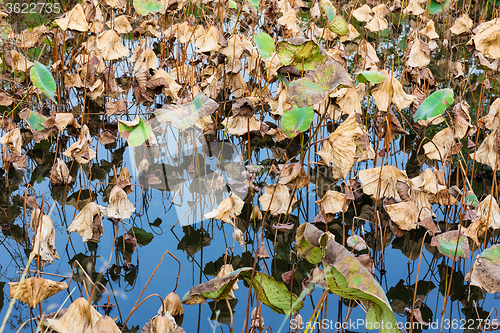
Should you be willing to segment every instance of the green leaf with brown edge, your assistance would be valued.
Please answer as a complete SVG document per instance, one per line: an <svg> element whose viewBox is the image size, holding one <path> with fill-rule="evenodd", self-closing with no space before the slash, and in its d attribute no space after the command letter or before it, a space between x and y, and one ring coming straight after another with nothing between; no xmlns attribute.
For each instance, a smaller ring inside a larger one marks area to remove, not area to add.
<svg viewBox="0 0 500 333"><path fill-rule="evenodd" d="M213 299L215 300L226 299L232 290L233 285L236 283L241 273L248 272L251 274L252 268L246 267L237 270L221 278L216 278L193 287L187 292L183 298L183 303L189 305L193 305L202 303L206 303L206 299Z"/></svg>
<svg viewBox="0 0 500 333"><path fill-rule="evenodd" d="M321 8L323 12L327 17L328 22L331 22L336 15L336 10L332 3L328 0L320 0L319 2L320 8Z"/></svg>
<svg viewBox="0 0 500 333"><path fill-rule="evenodd" d="M255 272L252 282L252 286L255 292L259 297L262 303L268 306L275 312L279 314L292 315L304 307L303 303L294 293L290 292L284 284L275 280L274 278L264 273ZM240 274L243 279L250 285L252 272L248 271Z"/></svg>
<svg viewBox="0 0 500 333"><path fill-rule="evenodd" d="M323 255L321 248L320 250L319 239L324 233L318 229L311 224L305 223L300 225L298 229L295 237L296 243L296 249L299 254L312 264L317 264L321 263Z"/></svg>
<svg viewBox="0 0 500 333"><path fill-rule="evenodd" d="M186 129L194 125L200 117L210 115L218 108L219 104L200 91L193 100L182 105L178 105L172 104L160 109L155 110L155 114L159 121L163 123L171 123L176 129Z"/></svg>
<svg viewBox="0 0 500 333"><path fill-rule="evenodd" d="M490 247L477 256L471 272L471 284L481 287L489 293L493 293L500 292L500 244L497 244Z"/></svg>
<svg viewBox="0 0 500 333"><path fill-rule="evenodd" d="M327 28L336 34L340 36L346 35L349 33L348 24L346 20L341 16L337 15L327 24Z"/></svg>
<svg viewBox="0 0 500 333"><path fill-rule="evenodd" d="M310 72L302 78L294 81L290 83L288 93L288 98L290 102L298 107L311 106L324 100L331 92L334 89L340 85L351 86L352 82L348 72L339 64L332 59L330 57L324 64L315 70Z"/></svg>
<svg viewBox="0 0 500 333"><path fill-rule="evenodd" d="M389 302L382 288L367 269L343 246L335 241L331 234L323 233L311 224L307 223L305 237L311 245L315 245L322 249L324 253L322 261L324 272L324 276L330 291L342 297L349 299L361 300L367 307L368 312L366 316L365 325L366 329L375 329L375 327L380 327L380 332L385 333L394 333L399 332L396 325L396 319Z"/></svg>
<svg viewBox="0 0 500 333"><path fill-rule="evenodd" d="M276 47L276 51L281 62L285 66L294 65L299 71L307 71L312 70L323 64L327 57L317 44L313 41L302 38L292 38L285 41L279 42Z"/></svg>
<svg viewBox="0 0 500 333"><path fill-rule="evenodd" d="M277 281L272 277L263 273L255 272L253 281L251 282L253 268L245 267L237 270L223 277L214 279L191 288L187 294L183 297L183 303L189 305L205 303L207 299L213 299L215 300L226 299L232 290L233 286L239 278L243 278L254 290L259 297L263 304L267 305L274 311L280 314L293 314L297 311L303 308L303 302L293 293L291 293L283 283Z"/></svg>
<svg viewBox="0 0 500 333"><path fill-rule="evenodd" d="M46 128L41 125L47 120L47 117L44 116L39 113L31 111L28 120L29 126L34 130L41 131L45 129Z"/></svg>
<svg viewBox="0 0 500 333"><path fill-rule="evenodd" d="M19 113L19 117L27 122L32 131L41 131L47 129L42 125L47 119L48 118L39 113L26 108L20 112Z"/></svg>
<svg viewBox="0 0 500 333"><path fill-rule="evenodd" d="M469 259L469 246L467 237L460 231L456 230L452 230L433 237L432 236L431 243L432 246L437 246L439 252L449 258L457 260L460 258Z"/></svg>
<svg viewBox="0 0 500 333"><path fill-rule="evenodd" d="M259 8L259 0L249 0L249 3L254 7L257 12Z"/></svg>

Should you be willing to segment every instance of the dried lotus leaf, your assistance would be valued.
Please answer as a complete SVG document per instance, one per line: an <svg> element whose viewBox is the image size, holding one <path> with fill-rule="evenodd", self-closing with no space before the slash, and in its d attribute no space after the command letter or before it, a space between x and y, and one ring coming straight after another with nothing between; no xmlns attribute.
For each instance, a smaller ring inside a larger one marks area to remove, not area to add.
<svg viewBox="0 0 500 333"><path fill-rule="evenodd" d="M49 327L54 331L61 333L86 332L85 330L91 330L102 316L84 297L80 297L73 302L59 319L48 318L43 321L44 326Z"/></svg>
<svg viewBox="0 0 500 333"><path fill-rule="evenodd" d="M67 288L66 282L57 282L39 277L31 277L19 282L9 282L9 287L10 297L14 298L26 304L32 309L41 302L46 299Z"/></svg>
<svg viewBox="0 0 500 333"><path fill-rule="evenodd" d="M384 197L388 198L392 197L399 201L401 200L397 191L397 182L400 181L406 182L408 179L405 171L400 170L391 165L383 166L359 171L359 179L362 185L364 193L378 199Z"/></svg>
<svg viewBox="0 0 500 333"><path fill-rule="evenodd" d="M270 210L271 215L276 216L280 214L286 214L290 213L293 209L293 205L297 202L295 195L292 197L289 190L287 186L283 185L269 185L264 188L264 193L260 198L259 196L259 201L264 211Z"/></svg>
<svg viewBox="0 0 500 333"><path fill-rule="evenodd" d="M417 227L416 223L418 220L418 209L413 199L408 201L402 202L389 205L384 205L386 211L391 219L400 229L405 230L411 230Z"/></svg>
<svg viewBox="0 0 500 333"><path fill-rule="evenodd" d="M229 197L225 198L219 205L216 209L204 215L205 218L214 218L230 224L234 226L232 219L235 219L241 212L244 205L244 201L235 194L231 192Z"/></svg>

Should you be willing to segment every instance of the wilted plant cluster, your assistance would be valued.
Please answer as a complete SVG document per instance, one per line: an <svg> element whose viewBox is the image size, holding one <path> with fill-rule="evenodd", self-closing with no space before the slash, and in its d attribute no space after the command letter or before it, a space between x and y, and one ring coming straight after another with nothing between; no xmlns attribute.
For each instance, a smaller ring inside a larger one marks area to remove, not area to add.
<svg viewBox="0 0 500 333"><path fill-rule="evenodd" d="M458 2L431 0L346 2L289 0L210 1L164 0L84 0L62 5L63 13L55 18L39 14L37 23L11 12L12 4L0 3L0 90L2 169L1 226L7 243L19 246L23 265L15 264L20 274L8 277L11 303L5 315L8 319L16 299L30 306L30 316L19 326L56 332L106 332L133 331L127 321L141 322L142 332L181 332L185 306L209 302L215 320L246 332L282 330L281 320L314 323L327 315L327 300L339 296L339 317L347 321L353 308L361 309L367 327L378 322L392 323L380 332L397 332L398 315L428 326L431 319L443 321L451 302L459 300L467 319L487 319L496 325L485 302L486 294L500 292L498 235L500 216L496 175L500 160L500 83L498 77L500 53L500 20L495 1ZM151 228L182 229L186 236L177 244L163 243L163 255L127 316L112 317L111 279L135 285L139 264L139 248L166 234L153 235L140 221L146 215ZM182 263L172 252L182 250L191 258L211 243L205 223L218 226L214 233L230 230L231 238L221 256L180 299L176 291ZM399 248L416 272L409 272L405 298L383 284L388 257ZM176 281L174 290L162 298L163 289L142 297L167 253L180 264L167 279ZM433 258L428 270L440 287L442 309L429 310L427 295L435 286L421 270L422 258L428 253ZM72 300L53 313L45 310L42 301L66 289ZM151 298L161 299L161 307L147 319L134 319L135 310L152 302ZM245 311L234 312L239 279L249 288ZM69 260L71 276L63 276L51 268L63 256ZM311 310L304 303L316 286L324 290ZM148 202L161 202L165 210L151 223L147 212L159 211ZM265 307L284 316L264 322ZM109 257L103 270L96 269L96 257ZM86 253L76 254L74 243L81 239ZM109 255L100 244L104 237L112 242ZM57 220L52 213L61 206ZM220 317L222 306L229 315ZM479 329L492 329L481 322ZM462 294L453 294L458 284Z"/></svg>

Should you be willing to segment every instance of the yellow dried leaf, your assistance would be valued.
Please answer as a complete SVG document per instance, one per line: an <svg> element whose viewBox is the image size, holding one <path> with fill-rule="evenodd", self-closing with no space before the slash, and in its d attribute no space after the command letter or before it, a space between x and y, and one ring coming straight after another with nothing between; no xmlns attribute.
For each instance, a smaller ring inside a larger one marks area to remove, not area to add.
<svg viewBox="0 0 500 333"><path fill-rule="evenodd" d="M73 159L80 164L84 164L89 163L89 161L96 157L96 152L89 148L90 139L90 135L88 127L84 124L81 131L79 140L70 146L63 154L65 156Z"/></svg>
<svg viewBox="0 0 500 333"><path fill-rule="evenodd" d="M297 17L294 9L292 8L291 8L283 14L283 16L278 19L277 22L279 24L286 27L292 34L299 34L300 30L297 24Z"/></svg>
<svg viewBox="0 0 500 333"><path fill-rule="evenodd" d="M431 40L440 38L436 31L435 29L435 25L433 20L429 20L424 28L420 30L420 33L428 37Z"/></svg>
<svg viewBox="0 0 500 333"><path fill-rule="evenodd" d="M196 39L195 46L199 49L195 52L199 53L206 52L217 51L222 47L219 43L219 31L216 26L212 26L203 33L203 34Z"/></svg>
<svg viewBox="0 0 500 333"><path fill-rule="evenodd" d="M94 218L97 214L101 218L101 211L98 205L94 202L88 202L78 214L72 222L67 231L70 232L77 232L82 238L83 242L92 241L96 241L94 237L93 238L94 232ZM102 228L98 231L99 237L102 236Z"/></svg>
<svg viewBox="0 0 500 333"><path fill-rule="evenodd" d="M490 106L489 110L487 115L482 117L480 121L487 129L491 130L495 130L499 128L500 126L500 98L496 98Z"/></svg>
<svg viewBox="0 0 500 333"><path fill-rule="evenodd" d="M124 57L128 56L130 50L124 46L121 39L115 30L108 30L97 39L97 48L99 53L100 53L104 60L115 60Z"/></svg>
<svg viewBox="0 0 500 333"><path fill-rule="evenodd" d="M415 38L410 47L410 50L406 64L407 66L412 67L419 68L426 67L430 62L430 51L429 47L425 44L418 38Z"/></svg>
<svg viewBox="0 0 500 333"><path fill-rule="evenodd" d="M254 116L250 118L245 117L241 116L231 116L222 121L222 124L226 127L229 134L240 136L247 134L248 130L253 131L260 131L261 124Z"/></svg>
<svg viewBox="0 0 500 333"><path fill-rule="evenodd" d="M366 4L364 4L364 5L359 8L358 8L352 12L352 14L358 21L363 22L369 22L373 17L371 14L372 11L370 7Z"/></svg>
<svg viewBox="0 0 500 333"><path fill-rule="evenodd" d="M500 59L500 23L498 19L494 19L492 20L481 24L476 28L477 32L472 39L477 50L487 57L494 59Z"/></svg>
<svg viewBox="0 0 500 333"><path fill-rule="evenodd" d="M451 150L454 146L455 143L454 138L454 133L453 129L449 127L442 130L435 135L431 141L427 143L423 146L425 153L429 159L437 160L442 161L446 161L451 155Z"/></svg>
<svg viewBox="0 0 500 333"><path fill-rule="evenodd" d="M125 219L129 218L135 210L134 206L129 200L125 191L118 186L114 186L111 191L109 197L109 205L102 210L102 214L108 217L118 219Z"/></svg>
<svg viewBox="0 0 500 333"><path fill-rule="evenodd" d="M498 170L500 165L499 160L499 147L498 140L500 133L500 129L496 129L489 134L484 140L479 147L475 153L471 153L470 156L478 162L489 166L493 170Z"/></svg>
<svg viewBox="0 0 500 333"><path fill-rule="evenodd" d="M11 152L17 155L21 155L22 154L21 150L22 146L22 138L21 133L19 128L14 128L14 129L10 131L4 135L0 138L0 144L4 144L9 150Z"/></svg>
<svg viewBox="0 0 500 333"><path fill-rule="evenodd" d="M65 162L62 160L58 158L53 166L50 171L50 183L57 186L57 185L68 184L72 181L72 177L69 174L69 170Z"/></svg>

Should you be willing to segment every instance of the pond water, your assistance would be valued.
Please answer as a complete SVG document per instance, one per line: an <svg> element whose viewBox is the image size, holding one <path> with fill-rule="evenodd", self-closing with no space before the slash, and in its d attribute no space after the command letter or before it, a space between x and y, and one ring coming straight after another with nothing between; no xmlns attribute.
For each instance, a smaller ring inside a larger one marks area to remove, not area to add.
<svg viewBox="0 0 500 333"><path fill-rule="evenodd" d="M175 288L178 263L168 255L158 264L167 249L181 261L181 271L176 291L181 297L192 287L214 277L224 262L232 262L234 268L252 267L254 255L258 246L258 226L249 221L249 208L245 209L239 220L239 227L244 230L246 245L233 244L232 233L233 227L228 224L200 217L200 212L186 212L181 201L193 201L197 198L179 195L179 189L165 190L166 179L154 189L143 191L137 186L129 197L136 207L136 212L127 223L154 235L152 241L130 253L131 246L127 243L125 254L119 239L116 248L112 247L116 232L110 220L103 220L104 233L99 244L84 245L78 235L68 238L66 229L75 211L78 186L68 186L67 191L69 199L61 204L56 198L64 197L56 192L62 188L51 187L45 175L47 171L36 171L45 164L41 163L25 173L23 184L32 184L40 200L43 195L56 229L56 245L61 259L44 268L43 272L69 277L71 273L71 264L75 258L99 281L105 285L110 294L110 302L116 305L110 316L118 316L118 322L123 323L157 265L158 269L148 285L141 299L150 294L158 294L163 297ZM440 255L430 244L430 236L426 237L419 270L419 256L424 230L415 230L400 238L389 238L382 253L374 235L370 221L357 220L355 224L356 234L363 231L370 247L379 250L372 253L375 265L375 277L386 292L398 322L407 323L403 308L411 306L416 278L418 273L417 297L422 301L421 307L423 319L435 325L440 322L447 277L451 274L452 261ZM450 295L444 318L449 320L448 331L454 331L459 327L477 327L477 313L485 320L487 312L496 306L496 295L486 296L473 287L470 299L463 272L469 272L471 260L462 260L455 266ZM26 244L30 241L22 237L23 213L16 217L18 227L9 232L5 230L1 248L2 304L1 318L5 316L10 299L6 282L15 281L26 264ZM186 306L182 326L187 332L229 332L230 316L225 303L213 312L214 301L205 304ZM280 281L281 274L293 268L288 259L292 250L293 235L291 231L279 231L274 245L275 233L266 222L265 244L271 258L259 261L258 266ZM97 161L92 168L95 176L101 167L110 177L93 184L98 191L109 192L107 182L112 181L111 163L122 160L133 171L138 163L136 156L141 153L120 142L118 147L110 150L98 147ZM306 220L311 221L315 214L316 193L326 189L313 185L299 193L300 213L294 212L289 218L296 226ZM338 296L329 295L323 328L333 330L349 311L349 301L341 301ZM158 298L152 297L136 310L127 323L130 331L140 328L155 314L161 304ZM248 288L239 282L240 288L235 292L236 300L230 301L233 311L233 325L235 329L243 327L247 304ZM31 316L25 304L16 303L8 320L6 331L14 331ZM317 286L315 291L304 300L304 308L299 312L306 321L310 316L323 291ZM276 332L286 318L263 306L262 313L266 325ZM63 303L68 304L68 293L59 293L41 304L46 313L54 311ZM364 318L364 311L355 305L347 323L352 329L346 331L361 332L365 330L357 320ZM18 196L26 190L22 184L12 195L14 202L10 209L19 213L23 207ZM342 240L342 216L329 224L329 230ZM311 266L300 262L294 282L296 288ZM85 292L73 282L69 288L72 300ZM353 208L345 213L346 229L352 228ZM106 293L98 293L97 304L106 303ZM131 261L135 268L127 271L123 268L125 261ZM361 202L356 205L362 214L367 202ZM132 178L132 184L141 184L141 179L137 176ZM238 154L229 156L236 158L236 165L241 166ZM250 310L256 305L256 299L252 296ZM238 145L229 144L227 149L237 149ZM472 307L472 300L477 300L477 308ZM188 181L195 182L186 172ZM360 167L372 167L372 163ZM180 222L172 228L181 216Z"/></svg>

